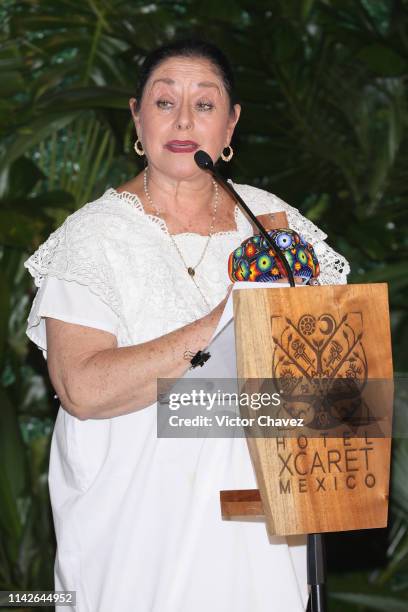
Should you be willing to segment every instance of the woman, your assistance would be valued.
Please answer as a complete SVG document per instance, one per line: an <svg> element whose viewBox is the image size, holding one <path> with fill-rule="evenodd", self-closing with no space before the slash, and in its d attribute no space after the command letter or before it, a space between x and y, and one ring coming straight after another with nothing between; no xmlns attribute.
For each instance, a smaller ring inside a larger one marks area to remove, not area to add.
<svg viewBox="0 0 408 612"><path fill-rule="evenodd" d="M227 272L228 254L253 232L231 197L194 163L194 152L201 147L215 160L232 158L230 143L241 110L234 97L232 71L220 50L201 41L180 41L152 52L142 67L138 97L129 101L137 135L135 151L146 158L147 169L116 190L112 188L70 216L25 263L39 287L28 321L28 335L44 352L53 385L61 402L52 439L49 482L58 547L55 568L56 589L76 590L78 612L146 611L171 612L303 610L306 602L304 546L288 545L283 537L269 543L263 523L221 522L218 497L219 489L255 488L256 484L245 443L241 440L210 439L180 440L156 438L156 379L181 377L190 366L190 357L207 346L222 313L230 283ZM290 226L312 243L321 265L321 283L344 283L348 264L324 243L325 234L273 194L245 185L234 185L257 215L286 210Z"/></svg>

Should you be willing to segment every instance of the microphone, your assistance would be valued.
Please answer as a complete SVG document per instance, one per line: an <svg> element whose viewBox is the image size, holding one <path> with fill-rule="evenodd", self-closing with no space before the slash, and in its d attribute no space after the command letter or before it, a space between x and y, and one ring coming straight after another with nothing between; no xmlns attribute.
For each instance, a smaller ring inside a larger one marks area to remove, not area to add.
<svg viewBox="0 0 408 612"><path fill-rule="evenodd" d="M200 168L204 170L208 170L211 172L215 171L213 162L209 154L202 150L198 150L194 155L194 159L196 163Z"/></svg>
<svg viewBox="0 0 408 612"><path fill-rule="evenodd" d="M203 150L198 150L194 155L194 159L199 168L210 172L232 196L236 201L239 207L246 216L253 222L268 245L275 251L278 258L284 267L287 274L290 286L295 288L295 283L293 273L287 260L280 248L269 235L264 227L243 200L230 183L228 183L215 167L213 162L209 154Z"/></svg>

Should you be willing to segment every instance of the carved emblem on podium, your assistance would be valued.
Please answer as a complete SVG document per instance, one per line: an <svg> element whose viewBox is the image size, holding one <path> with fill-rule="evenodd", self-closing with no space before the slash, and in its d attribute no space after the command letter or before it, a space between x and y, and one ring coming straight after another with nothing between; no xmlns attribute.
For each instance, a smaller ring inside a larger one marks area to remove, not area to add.
<svg viewBox="0 0 408 612"><path fill-rule="evenodd" d="M352 426L354 418L361 425L361 414L363 407L362 392L366 384L368 373L368 364L363 342L363 318L361 312L349 312L338 319L333 314L326 312L319 315L304 313L297 320L287 317L271 316L272 334L274 345L272 364L272 379L279 379L283 409L295 417L302 417L309 427L315 429L329 429L345 422Z"/></svg>

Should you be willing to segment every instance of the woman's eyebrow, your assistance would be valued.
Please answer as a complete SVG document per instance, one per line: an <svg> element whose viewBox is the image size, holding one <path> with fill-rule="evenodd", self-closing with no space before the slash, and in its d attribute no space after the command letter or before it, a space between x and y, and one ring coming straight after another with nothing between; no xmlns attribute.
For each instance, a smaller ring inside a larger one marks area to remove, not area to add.
<svg viewBox="0 0 408 612"><path fill-rule="evenodd" d="M151 86L152 88L156 83L161 82L163 82L170 85L174 85L175 83L176 82L172 79L168 78L159 78L154 81Z"/></svg>
<svg viewBox="0 0 408 612"><path fill-rule="evenodd" d="M199 88L200 87L210 87L215 88L217 89L219 94L221 95L221 92L217 84L213 82L209 81L205 81L198 83Z"/></svg>
<svg viewBox="0 0 408 612"><path fill-rule="evenodd" d="M175 85L175 81L172 79L168 77L164 77L156 79L155 79L148 88L149 93L153 93L157 84L163 83L171 86Z"/></svg>

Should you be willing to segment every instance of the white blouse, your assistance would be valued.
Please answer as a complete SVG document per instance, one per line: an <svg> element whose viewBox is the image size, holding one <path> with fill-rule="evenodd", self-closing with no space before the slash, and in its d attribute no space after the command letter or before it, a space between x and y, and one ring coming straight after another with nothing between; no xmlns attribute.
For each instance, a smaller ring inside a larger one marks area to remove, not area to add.
<svg viewBox="0 0 408 612"><path fill-rule="evenodd" d="M76 612L121 612L126 609L141 612L264 612L273 610L304 611L307 597L305 548L302 539L276 537L269 540L263 522L221 521L219 502L219 490L258 488L244 439L166 439L157 437L156 403L142 410L113 418L78 420L60 406L52 438L49 475L50 492L57 542L55 589L77 591ZM158 337L203 316L208 310L186 270L162 220L145 214L138 197L110 189L102 197L72 214L25 263L39 288L28 319L27 336L46 354L47 346L44 320L46 316L101 329L116 335L119 347L137 344ZM234 186L257 215L284 210L291 226L313 244L322 269L321 279L324 284L344 283L349 269L347 262L324 242L325 234L294 209L270 193L245 185ZM235 209L236 230L215 234L195 277L212 308L224 297L228 284L227 261L229 253L253 232L243 213ZM207 238L194 233L175 236L187 264L195 266ZM59 612L68 612L71 608L61 607Z"/></svg>

